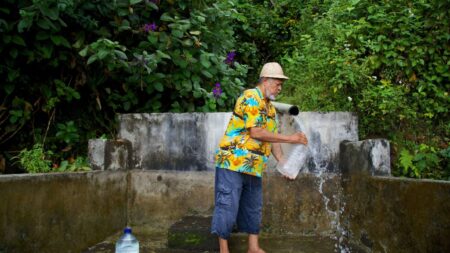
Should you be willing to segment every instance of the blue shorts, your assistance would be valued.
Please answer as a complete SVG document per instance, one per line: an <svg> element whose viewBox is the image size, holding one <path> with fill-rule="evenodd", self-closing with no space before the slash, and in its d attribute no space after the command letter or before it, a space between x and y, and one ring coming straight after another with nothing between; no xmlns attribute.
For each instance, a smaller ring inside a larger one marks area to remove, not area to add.
<svg viewBox="0 0 450 253"><path fill-rule="evenodd" d="M262 214L262 178L225 169L217 168L215 175L215 206L211 228L211 233L218 235L220 238L227 239L229 238L234 225L236 224L239 232L244 232L250 234L259 234Z"/></svg>

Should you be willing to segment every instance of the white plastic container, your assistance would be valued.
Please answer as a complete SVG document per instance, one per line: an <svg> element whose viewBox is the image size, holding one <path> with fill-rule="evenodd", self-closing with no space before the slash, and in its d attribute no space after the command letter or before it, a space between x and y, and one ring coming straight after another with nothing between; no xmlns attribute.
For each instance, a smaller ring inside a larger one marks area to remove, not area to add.
<svg viewBox="0 0 450 253"><path fill-rule="evenodd" d="M277 164L276 169L283 175L291 179L295 179L302 168L306 166L307 159L310 155L310 151L308 147L302 144L295 144L293 148L285 155L285 160ZM296 131L304 132L304 128L298 118L294 117L294 127Z"/></svg>
<svg viewBox="0 0 450 253"><path fill-rule="evenodd" d="M132 233L132 229L128 227L124 228L124 233L119 239L116 243L116 248L115 253L139 253L139 243L135 236Z"/></svg>

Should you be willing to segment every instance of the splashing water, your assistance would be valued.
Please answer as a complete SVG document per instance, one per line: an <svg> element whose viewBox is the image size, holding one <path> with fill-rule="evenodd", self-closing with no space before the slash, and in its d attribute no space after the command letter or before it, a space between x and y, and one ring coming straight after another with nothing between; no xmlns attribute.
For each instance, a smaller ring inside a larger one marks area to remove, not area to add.
<svg viewBox="0 0 450 253"><path fill-rule="evenodd" d="M299 144L294 146L288 154L285 161L277 164L276 169L282 174L294 180L300 172L305 172L309 171L318 178L318 190L322 197L326 211L331 218L331 227L336 230L336 235L332 236L332 239L336 241L335 248L335 252L342 253L350 253L350 250L347 245L346 238L348 237L348 233L340 222L340 218L344 211L345 205L344 201L340 201L338 210L333 211L329 206L330 199L323 191L324 183L328 180L335 176L328 173L325 173L331 160L331 151L325 145L321 145L320 140L318 141L310 142L307 146ZM301 131L305 133L306 129L297 117L293 117L294 121L294 127L295 131ZM338 186L339 191L331 197L336 201L339 200L343 190ZM314 132L309 134L308 139L314 136ZM308 168L309 165L313 168Z"/></svg>
<svg viewBox="0 0 450 253"><path fill-rule="evenodd" d="M295 179L300 171L300 170L304 170L307 166L306 160L310 155L310 151L307 145L297 144L293 148L289 153L286 160L281 162L277 164L276 169L282 174L286 176L291 179ZM304 132L304 127L302 126L301 122L298 118L294 117L294 128L296 131L300 131Z"/></svg>

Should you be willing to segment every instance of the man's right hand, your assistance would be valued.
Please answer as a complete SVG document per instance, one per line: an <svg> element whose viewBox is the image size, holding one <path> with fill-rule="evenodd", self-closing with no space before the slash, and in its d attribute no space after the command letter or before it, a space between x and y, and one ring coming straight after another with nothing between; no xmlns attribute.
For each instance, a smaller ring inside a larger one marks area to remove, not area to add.
<svg viewBox="0 0 450 253"><path fill-rule="evenodd" d="M292 143L294 143L306 145L308 144L308 140L306 136L303 132L298 132L292 135L291 136Z"/></svg>

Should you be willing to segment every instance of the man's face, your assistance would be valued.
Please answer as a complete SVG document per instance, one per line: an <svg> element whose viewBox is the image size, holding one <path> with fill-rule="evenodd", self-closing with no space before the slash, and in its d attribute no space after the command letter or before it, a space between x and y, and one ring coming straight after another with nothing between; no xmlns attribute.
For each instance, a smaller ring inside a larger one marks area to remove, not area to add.
<svg viewBox="0 0 450 253"><path fill-rule="evenodd" d="M285 80L280 79L276 79L268 78L267 81L265 88L266 86L266 97L271 100L274 101L278 95L281 91L283 82Z"/></svg>

